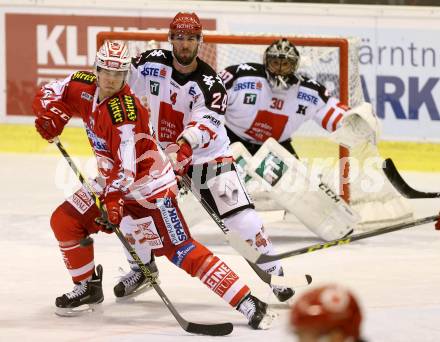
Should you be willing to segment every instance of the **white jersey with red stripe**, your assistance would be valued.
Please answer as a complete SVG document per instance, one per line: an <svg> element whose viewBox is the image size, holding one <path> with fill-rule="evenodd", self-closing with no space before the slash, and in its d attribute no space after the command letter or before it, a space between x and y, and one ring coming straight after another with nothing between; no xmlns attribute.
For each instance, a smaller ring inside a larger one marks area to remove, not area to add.
<svg viewBox="0 0 440 342"><path fill-rule="evenodd" d="M220 73L226 87L228 95L228 104L225 116L226 120L226 126L239 137L252 143L261 144L270 137L282 142L290 138L305 121L312 120L331 133L340 126L344 115L348 108L340 104L338 99L329 96L325 87L316 81L298 75L297 82L285 90L271 88L266 75L264 65L255 63L248 63L228 67Z"/></svg>
<svg viewBox="0 0 440 342"><path fill-rule="evenodd" d="M230 156L229 141L224 124L224 113L226 109L227 97L225 88L221 79L211 67L201 59L197 58L198 65L195 71L186 75L180 73L172 66L173 57L171 51L158 49L146 51L132 61L132 67L128 83L138 98L146 96L151 113L150 123L155 131L156 136L162 148L176 141L184 130L190 127L195 127L199 129L203 138L203 144L193 150L192 164L201 164L215 159L219 157Z"/></svg>

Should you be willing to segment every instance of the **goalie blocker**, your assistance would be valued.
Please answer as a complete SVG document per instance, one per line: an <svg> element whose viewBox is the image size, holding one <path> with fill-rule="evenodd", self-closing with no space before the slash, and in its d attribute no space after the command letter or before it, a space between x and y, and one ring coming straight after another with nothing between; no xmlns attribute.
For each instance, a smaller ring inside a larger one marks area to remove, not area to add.
<svg viewBox="0 0 440 342"><path fill-rule="evenodd" d="M321 181L311 179L307 172L307 167L300 161L293 156L274 139L269 138L252 158L242 143L235 143L233 149L235 153L240 153L236 157L237 162L252 179L259 182L266 192L279 206L292 213L311 231L323 239L328 241L341 238L351 233L360 218L327 184Z"/></svg>

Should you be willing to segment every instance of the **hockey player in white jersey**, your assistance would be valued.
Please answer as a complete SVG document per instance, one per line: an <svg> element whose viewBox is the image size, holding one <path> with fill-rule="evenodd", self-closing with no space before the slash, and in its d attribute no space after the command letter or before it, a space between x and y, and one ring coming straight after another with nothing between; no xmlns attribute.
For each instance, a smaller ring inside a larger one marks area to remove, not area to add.
<svg viewBox="0 0 440 342"><path fill-rule="evenodd" d="M244 160L245 168L249 176L259 180L267 186L269 196L283 208L295 214L306 226L323 239L330 240L341 238L351 232L359 217L328 185L322 182L314 185L307 174L306 167L300 162L291 142L291 137L305 121L313 120L324 129L331 133L336 141L350 147L369 141L376 142L377 122L368 103L351 110L336 98L331 96L323 85L296 73L300 60L300 55L295 46L286 39L281 39L271 44L265 51L263 63L246 63L229 66L220 73L228 92L228 104L225 115L227 132L233 148L235 157ZM287 165L288 172L284 175L283 166Z"/></svg>
<svg viewBox="0 0 440 342"><path fill-rule="evenodd" d="M339 100L329 95L326 88L318 82L296 74L301 59L297 48L286 39L281 39L270 45L265 51L263 64L251 63L229 66L220 73L228 93L228 105L225 116L228 135L232 143L239 141L244 144L250 153L254 155L265 141L270 137L274 138L285 148L294 155L296 154L291 144L291 137L305 121L312 120L331 133L341 126L343 116L348 109L347 106L341 104Z"/></svg>
<svg viewBox="0 0 440 342"><path fill-rule="evenodd" d="M199 191L202 196L223 220L227 228L235 231L251 245L262 253L275 254L274 247L264 231L262 221L254 209L254 205L242 183L237 173L229 147L230 143L224 125L224 117L227 101L227 95L222 80L212 68L197 56L202 39L202 27L196 13L178 13L170 24L169 39L172 46L172 51L160 49L145 51L133 63L129 84L137 96L147 101L151 112L151 122L160 144L167 151L174 162L176 172L181 175L188 174L192 181L193 191ZM273 292L280 301L285 301L294 295L293 289L274 287ZM281 265L278 261L260 265L262 269L271 274L283 275Z"/></svg>

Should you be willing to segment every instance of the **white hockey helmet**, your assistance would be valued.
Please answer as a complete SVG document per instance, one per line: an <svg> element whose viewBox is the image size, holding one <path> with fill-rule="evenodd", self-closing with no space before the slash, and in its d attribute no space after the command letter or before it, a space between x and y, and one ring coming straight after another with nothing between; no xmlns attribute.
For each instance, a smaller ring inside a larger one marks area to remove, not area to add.
<svg viewBox="0 0 440 342"><path fill-rule="evenodd" d="M99 72L99 68L116 71L126 71L130 70L131 58L129 54L128 46L125 42L121 41L106 41L100 48L96 55L95 64Z"/></svg>
<svg viewBox="0 0 440 342"><path fill-rule="evenodd" d="M266 71L267 77L272 88L280 87L284 89L288 88L297 81L295 74L299 66L300 59L300 55L297 49L291 42L284 38L282 38L272 43L265 51L263 59L263 63ZM279 68L275 69L271 63L273 59L287 59L290 65L287 71L281 68L281 62Z"/></svg>

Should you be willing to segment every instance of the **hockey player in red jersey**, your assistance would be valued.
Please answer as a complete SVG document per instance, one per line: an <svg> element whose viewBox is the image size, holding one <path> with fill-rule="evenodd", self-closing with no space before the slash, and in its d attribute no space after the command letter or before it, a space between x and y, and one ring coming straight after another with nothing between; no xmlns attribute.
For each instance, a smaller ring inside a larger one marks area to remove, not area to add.
<svg viewBox="0 0 440 342"><path fill-rule="evenodd" d="M61 134L65 125L74 114L81 117L84 123L89 141L97 160L99 175L103 182L101 192L98 184L94 184L101 195L108 217L104 220L85 189L81 189L56 209L51 218L51 225L67 268L75 285L73 290L56 298L57 314L62 315L72 315L92 309L104 300L102 289L102 265L94 268L93 244L82 248L79 241L92 232L108 229L108 224L119 225L125 237L145 264L150 263L152 253L157 256L165 255L169 260L192 276L196 276L214 292L245 315L250 326L255 329L265 329L269 327L275 315L267 309L267 305L250 294L250 290L228 266L203 245L193 239L177 205L176 197L177 185L172 166L152 137L148 128L149 114L147 109L141 105L126 83L130 62L127 45L121 42L106 42L97 53L94 73L79 71L60 81L50 83L43 87L37 95L33 104L36 128L43 138L50 141ZM133 291L132 286L144 283L144 277L135 266L131 256L127 253L133 269L114 289L116 296L123 297Z"/></svg>
<svg viewBox="0 0 440 342"><path fill-rule="evenodd" d="M253 203L239 177L229 149L230 144L224 125L224 117L227 101L227 95L222 80L211 67L197 56L202 39L202 26L199 19L195 13L185 13L179 12L170 23L169 38L173 51L158 49L145 51L133 63L129 81L130 86L139 98L146 98L151 109L151 122L160 144L173 157L176 172L181 175L188 174L192 181L193 186L221 218L228 229L235 231L252 246L262 253L269 254L275 253L272 243L264 231L262 221L255 211ZM258 265L266 272L276 275L283 275L280 261ZM295 294L291 288L274 287L273 292L280 301L285 301Z"/></svg>
<svg viewBox="0 0 440 342"><path fill-rule="evenodd" d="M337 342L362 342L360 329L361 331L362 314L358 303L355 297L349 290L337 285L325 285L307 291L299 297L292 307L290 318L290 326L297 338L298 342L316 342L320 341Z"/></svg>

